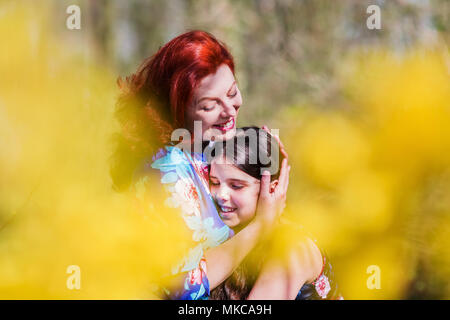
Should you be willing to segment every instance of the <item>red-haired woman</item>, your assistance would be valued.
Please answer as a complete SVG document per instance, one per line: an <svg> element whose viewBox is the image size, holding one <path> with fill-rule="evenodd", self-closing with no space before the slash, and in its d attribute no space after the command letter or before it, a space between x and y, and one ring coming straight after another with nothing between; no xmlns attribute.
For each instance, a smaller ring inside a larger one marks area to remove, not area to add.
<svg viewBox="0 0 450 320"><path fill-rule="evenodd" d="M208 186L208 169L205 157L201 152L188 152L180 147L180 141L171 141L171 133L180 127L190 131L191 139L182 143L193 144L196 138L208 143L210 139L223 140L233 137L236 131L236 120L242 100L234 75L234 64L232 56L225 46L209 33L201 31L191 31L176 37L159 49L157 53L143 62L135 74L118 83L122 90L117 106L116 114L122 127L122 134L118 136L118 145L111 172L116 188L124 190L136 186L157 189L158 186L148 184L148 177L159 171L160 182L168 192L165 204L178 210L188 228L192 231L195 244L172 272L175 276L174 284L164 290L170 299L201 299L208 298L210 291L224 281L255 246L261 237L272 225L281 212L285 202L288 180L287 160L283 162L280 177L281 184L274 191L270 189L270 177L262 178L256 218L236 235L221 220L211 197ZM196 121L201 124L201 131L194 128ZM155 154L151 161L146 160L151 152Z"/></svg>

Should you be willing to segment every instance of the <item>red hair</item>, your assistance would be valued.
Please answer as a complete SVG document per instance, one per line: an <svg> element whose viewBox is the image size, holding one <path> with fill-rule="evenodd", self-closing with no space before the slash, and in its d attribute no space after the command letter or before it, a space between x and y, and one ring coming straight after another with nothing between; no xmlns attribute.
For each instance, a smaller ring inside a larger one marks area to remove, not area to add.
<svg viewBox="0 0 450 320"><path fill-rule="evenodd" d="M128 166L136 165L143 157L148 156L159 147L170 142L171 132L177 128L184 127L184 119L186 111L192 100L193 92L203 78L210 74L214 74L220 65L226 64L234 74L234 63L233 58L226 46L209 33L197 30L182 34L173 39L162 47L151 57L145 60L134 74L123 79L119 78L118 83L121 90L117 103L115 115L121 126L121 132L117 137L118 144L114 156L115 160L111 172L115 185L119 188L119 180L124 180L127 173L119 173L121 165L126 159L127 154L135 158Z"/></svg>

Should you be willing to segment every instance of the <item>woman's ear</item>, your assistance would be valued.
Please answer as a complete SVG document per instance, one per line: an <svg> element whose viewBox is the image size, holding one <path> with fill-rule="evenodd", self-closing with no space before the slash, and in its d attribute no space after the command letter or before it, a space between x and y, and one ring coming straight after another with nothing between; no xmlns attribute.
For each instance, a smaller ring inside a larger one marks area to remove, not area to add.
<svg viewBox="0 0 450 320"><path fill-rule="evenodd" d="M278 184L278 180L273 180L270 184L270 191L271 193L274 192L275 189Z"/></svg>

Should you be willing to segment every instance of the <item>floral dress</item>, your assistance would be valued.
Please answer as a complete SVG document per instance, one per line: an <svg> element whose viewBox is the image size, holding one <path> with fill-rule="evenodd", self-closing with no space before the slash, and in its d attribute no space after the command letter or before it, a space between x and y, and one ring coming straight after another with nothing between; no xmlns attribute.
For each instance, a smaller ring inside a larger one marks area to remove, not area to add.
<svg viewBox="0 0 450 320"><path fill-rule="evenodd" d="M305 243L307 241L313 241L315 245L320 252L322 257L322 266L321 271L317 277L312 282L304 283L297 294L294 300L343 300L343 297L340 292L333 269L332 265L326 251L322 249L315 237L300 224L285 218L278 224L269 240L272 243L262 244L262 247L280 253L280 250L288 253L295 249L297 244Z"/></svg>
<svg viewBox="0 0 450 320"><path fill-rule="evenodd" d="M340 294L333 270L332 271L332 266L328 259L326 254L321 250L323 259L323 264L321 272L317 278L311 283L304 284L298 293L295 300L343 300L343 296Z"/></svg>
<svg viewBox="0 0 450 320"><path fill-rule="evenodd" d="M181 276L183 282L178 289L164 289L164 298L173 299L190 300L207 299L210 294L210 290L204 255L205 250L219 245L231 237L233 232L220 218L209 191L208 166L202 153L189 154L174 146L167 146L161 150L149 161L135 173L135 186L141 185L147 174L154 174L155 170L159 171L161 183L167 193L165 205L171 208L177 208L186 225L192 231L192 239L195 244L177 265L173 267L171 274Z"/></svg>
<svg viewBox="0 0 450 320"><path fill-rule="evenodd" d="M303 285L297 294L295 300L343 300L343 296L341 295L331 262L326 252L318 243L317 239L308 231L300 224L285 219L281 225L283 227L277 232L287 232L291 234L291 238L295 234L301 242L306 240L313 241L320 252L322 257L322 266L320 274L311 282Z"/></svg>

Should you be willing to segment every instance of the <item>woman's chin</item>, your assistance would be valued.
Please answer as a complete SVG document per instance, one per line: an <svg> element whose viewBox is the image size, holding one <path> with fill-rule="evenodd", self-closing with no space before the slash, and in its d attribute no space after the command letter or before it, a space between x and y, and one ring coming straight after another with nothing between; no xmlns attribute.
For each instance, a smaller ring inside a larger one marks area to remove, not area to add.
<svg viewBox="0 0 450 320"><path fill-rule="evenodd" d="M236 129L235 127L231 129L224 134L223 135L221 138L221 141L228 140L232 138L236 135Z"/></svg>
<svg viewBox="0 0 450 320"><path fill-rule="evenodd" d="M228 140L234 137L236 133L236 128L234 127L224 132L220 130L213 128L215 129L208 130L204 133L203 138L204 140L209 141L213 140L214 141L219 141L217 142Z"/></svg>

